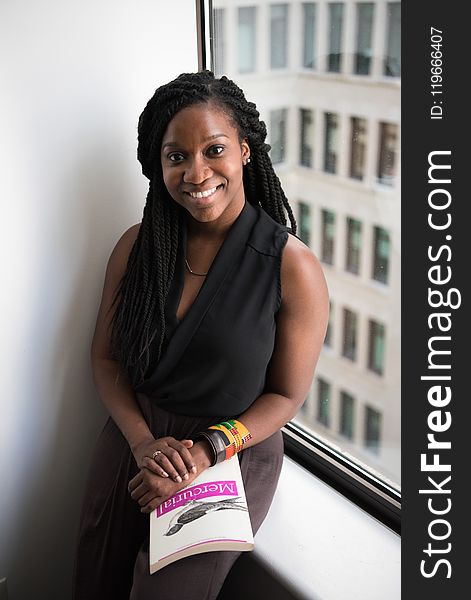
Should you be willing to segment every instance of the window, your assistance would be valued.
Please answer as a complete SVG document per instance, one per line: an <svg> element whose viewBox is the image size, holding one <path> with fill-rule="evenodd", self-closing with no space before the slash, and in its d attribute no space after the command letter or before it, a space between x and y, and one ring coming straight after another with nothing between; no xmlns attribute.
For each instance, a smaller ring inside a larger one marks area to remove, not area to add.
<svg viewBox="0 0 471 600"><path fill-rule="evenodd" d="M342 45L343 12L343 3L329 3L329 42L327 62L327 70L330 72L341 72L342 53L341 49Z"/></svg>
<svg viewBox="0 0 471 600"><path fill-rule="evenodd" d="M256 59L256 7L240 7L238 10L238 67L239 73L247 73L255 71Z"/></svg>
<svg viewBox="0 0 471 600"><path fill-rule="evenodd" d="M353 439L354 419L354 398L349 394L344 391L341 391L340 396L340 420L339 433L345 437L349 439Z"/></svg>
<svg viewBox="0 0 471 600"><path fill-rule="evenodd" d="M329 403L331 394L331 387L329 383L323 379L319 378L317 380L318 401L317 412L317 419L320 423L326 427L329 427L330 417Z"/></svg>
<svg viewBox="0 0 471 600"><path fill-rule="evenodd" d="M385 329L384 325L370 319L369 324L369 343L368 364L368 368L372 371L380 375L382 375L384 371L384 360L385 338Z"/></svg>
<svg viewBox="0 0 471 600"><path fill-rule="evenodd" d="M300 164L304 166L311 167L312 165L312 156L313 122L312 111L310 110L301 108L300 111L301 128L300 135Z"/></svg>
<svg viewBox="0 0 471 600"><path fill-rule="evenodd" d="M384 75L392 77L399 77L401 74L401 3L399 2L387 3L387 23L386 46L386 55L384 61L384 67L383 71Z"/></svg>
<svg viewBox="0 0 471 600"><path fill-rule="evenodd" d="M326 210L322 210L322 237L321 260L325 263L333 265L334 251L335 216L333 212Z"/></svg>
<svg viewBox="0 0 471 600"><path fill-rule="evenodd" d="M397 134L397 127L395 124L385 123L380 123L380 135L378 169L378 182L382 184L392 186L395 178L396 160Z"/></svg>
<svg viewBox="0 0 471 600"><path fill-rule="evenodd" d="M367 137L366 124L366 120L361 118L351 117L351 142L350 165L350 177L358 180L362 180L364 176L366 149L366 141Z"/></svg>
<svg viewBox="0 0 471 600"><path fill-rule="evenodd" d="M316 53L316 3L303 3L303 67L311 69L316 69L317 58Z"/></svg>
<svg viewBox="0 0 471 600"><path fill-rule="evenodd" d="M215 45L214 60L214 72L217 77L220 77L224 72L225 50L225 37L223 33L224 32L225 16L225 9L219 8L213 11L214 41Z"/></svg>
<svg viewBox="0 0 471 600"><path fill-rule="evenodd" d="M309 205L303 202L299 202L299 206L298 227L299 229L298 234L301 239L306 245L310 245L311 219L311 210Z"/></svg>
<svg viewBox="0 0 471 600"><path fill-rule="evenodd" d="M333 113L324 113L325 121L324 167L324 171L331 173L336 173L337 168L338 146L338 115Z"/></svg>
<svg viewBox="0 0 471 600"><path fill-rule="evenodd" d="M287 43L288 21L288 4L277 4L270 6L270 63L272 69L287 67L288 59L288 47Z"/></svg>
<svg viewBox="0 0 471 600"><path fill-rule="evenodd" d="M365 424L364 443L366 448L377 454L379 453L380 441L381 415L382 414L366 405L365 410Z"/></svg>
<svg viewBox="0 0 471 600"><path fill-rule="evenodd" d="M380 227L374 226L374 241L373 264L372 278L377 281L386 284L388 283L389 267L390 240L388 231Z"/></svg>
<svg viewBox="0 0 471 600"><path fill-rule="evenodd" d="M356 5L357 11L356 53L355 54L355 74L366 75L370 73L372 53L372 36L374 3L360 3Z"/></svg>
<svg viewBox="0 0 471 600"><path fill-rule="evenodd" d="M361 222L355 219L348 217L347 220L347 238L346 259L346 263L345 267L348 272L355 274L359 274L360 266L361 231Z"/></svg>
<svg viewBox="0 0 471 600"><path fill-rule="evenodd" d="M333 307L331 299L329 302L329 317L328 324L324 340L324 345L330 347L332 346L332 330L333 324L332 326L333 316Z"/></svg>
<svg viewBox="0 0 471 600"><path fill-rule="evenodd" d="M248 0L237 3L226 0L205 1L220 12L209 52L206 68L223 64L217 55L222 53L225 75L237 82L249 101L255 102L267 129L267 143L271 145L270 158L296 216L299 236L319 254L334 305L308 400L288 427L304 429L306 454L315 455L324 445L329 447L332 465L338 465L340 479L357 467L356 480L384 476L385 487L391 481L400 488L400 393L400 337L390 329L400 311L401 281L395 270L400 261L400 199L400 103L401 93L400 78L400 1L386 0L380 4L374 0L301 0L295 4L286 0ZM382 434L376 456L364 448L364 406L377 408L379 399L388 398L388 410L381 417ZM354 439L339 436L341 389L355 399ZM318 416L319 378L331 385L329 404L330 427L321 426ZM374 331L370 348L370 319L384 326L383 376L368 367L380 368L381 330ZM222 43L216 37L227 36ZM387 451L382 450L387 438Z"/></svg>
<svg viewBox="0 0 471 600"><path fill-rule="evenodd" d="M344 309L343 332L343 338L342 355L347 358L353 361L356 361L357 343L357 315L348 309Z"/></svg>
<svg viewBox="0 0 471 600"><path fill-rule="evenodd" d="M287 109L278 109L270 111L271 150L271 159L274 164L285 161L286 124L286 119Z"/></svg>

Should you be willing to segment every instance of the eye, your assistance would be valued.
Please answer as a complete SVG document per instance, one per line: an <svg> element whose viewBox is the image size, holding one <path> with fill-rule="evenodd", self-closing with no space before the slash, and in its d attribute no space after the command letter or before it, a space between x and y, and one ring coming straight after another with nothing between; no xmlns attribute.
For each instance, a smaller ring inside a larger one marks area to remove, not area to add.
<svg viewBox="0 0 471 600"><path fill-rule="evenodd" d="M184 158L182 154L178 152L176 152L169 154L167 157L169 161L176 163L181 162Z"/></svg>
<svg viewBox="0 0 471 600"><path fill-rule="evenodd" d="M212 145L208 150L208 154L211 156L217 156L221 154L224 151L225 147L221 145Z"/></svg>

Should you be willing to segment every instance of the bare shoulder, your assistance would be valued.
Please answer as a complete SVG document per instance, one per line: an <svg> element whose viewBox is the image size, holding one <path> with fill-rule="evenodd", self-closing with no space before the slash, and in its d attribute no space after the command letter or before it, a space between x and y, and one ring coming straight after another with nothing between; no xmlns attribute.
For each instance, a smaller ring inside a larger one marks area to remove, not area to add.
<svg viewBox="0 0 471 600"><path fill-rule="evenodd" d="M289 235L283 252L281 266L282 307L307 300L328 303L328 298L327 286L322 268L319 261L311 249L300 240L293 235Z"/></svg>
<svg viewBox="0 0 471 600"><path fill-rule="evenodd" d="M139 233L140 227L140 223L137 223L126 230L118 240L110 256L108 264L108 270L116 277L121 277L125 270L130 253Z"/></svg>

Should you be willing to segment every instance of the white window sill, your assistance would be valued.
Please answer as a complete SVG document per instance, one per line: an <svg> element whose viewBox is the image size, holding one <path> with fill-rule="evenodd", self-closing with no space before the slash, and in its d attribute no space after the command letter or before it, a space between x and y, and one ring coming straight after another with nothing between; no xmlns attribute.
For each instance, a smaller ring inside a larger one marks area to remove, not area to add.
<svg viewBox="0 0 471 600"><path fill-rule="evenodd" d="M302 598L310 600L379 600L398 600L401 596L400 566L401 550L401 540L398 535L290 459L285 457L279 484L271 509L256 537L254 554L270 574Z"/></svg>

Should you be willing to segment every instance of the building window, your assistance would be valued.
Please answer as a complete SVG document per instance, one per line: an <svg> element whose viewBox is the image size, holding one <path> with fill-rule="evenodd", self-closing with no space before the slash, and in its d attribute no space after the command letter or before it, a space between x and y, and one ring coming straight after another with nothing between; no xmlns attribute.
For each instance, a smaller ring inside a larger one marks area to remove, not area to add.
<svg viewBox="0 0 471 600"><path fill-rule="evenodd" d="M288 34L288 4L277 4L270 6L270 63L272 69L287 67L288 57Z"/></svg>
<svg viewBox="0 0 471 600"><path fill-rule="evenodd" d="M366 151L366 141L367 137L366 126L366 120L361 118L353 117L351 119L351 143L350 166L350 177L355 179L362 180L364 176Z"/></svg>
<svg viewBox="0 0 471 600"><path fill-rule="evenodd" d="M326 210L322 210L322 237L321 260L327 264L333 265L334 251L334 241L335 219L335 215L333 212Z"/></svg>
<svg viewBox="0 0 471 600"><path fill-rule="evenodd" d="M341 390L340 397L340 422L339 433L344 436L350 439L353 439L354 410L354 398L349 394Z"/></svg>
<svg viewBox="0 0 471 600"><path fill-rule="evenodd" d="M361 232L362 227L361 222L355 219L348 217L347 220L347 237L346 260L345 268L348 272L359 275L360 265Z"/></svg>
<svg viewBox="0 0 471 600"><path fill-rule="evenodd" d="M301 132L300 137L300 164L304 166L311 167L312 165L312 158L313 152L312 148L313 130L313 118L312 111L308 109L300 109Z"/></svg>
<svg viewBox="0 0 471 600"><path fill-rule="evenodd" d="M382 184L392 186L395 178L396 164L397 131L397 127L395 124L385 123L380 123L380 144L378 162L378 182Z"/></svg>
<svg viewBox="0 0 471 600"><path fill-rule="evenodd" d="M338 115L333 113L325 113L325 133L324 142L325 140L324 149L324 171L331 173L336 173L337 166L338 146Z"/></svg>
<svg viewBox="0 0 471 600"><path fill-rule="evenodd" d="M329 40L327 63L327 70L330 72L340 72L341 68L342 56L341 50L342 42L343 16L343 3L329 3Z"/></svg>
<svg viewBox="0 0 471 600"><path fill-rule="evenodd" d="M328 323L324 340L324 345L330 347L332 346L332 327L333 315L332 311L333 311L332 303L333 302L329 301L329 316Z"/></svg>
<svg viewBox="0 0 471 600"><path fill-rule="evenodd" d="M377 281L386 284L388 283L389 267L390 243L390 239L388 231L380 227L374 227L374 246L373 267L372 278Z"/></svg>
<svg viewBox="0 0 471 600"><path fill-rule="evenodd" d="M375 321L371 320L369 322L369 345L368 364L368 368L381 376L384 371L385 332L385 326Z"/></svg>
<svg viewBox="0 0 471 600"><path fill-rule="evenodd" d="M343 338L342 355L347 358L353 361L356 361L357 341L357 314L348 309L344 309L343 332Z"/></svg>
<svg viewBox="0 0 471 600"><path fill-rule="evenodd" d="M401 73L401 3L399 2L387 3L387 35L386 55L384 61L384 75L394 77L400 77Z"/></svg>
<svg viewBox="0 0 471 600"><path fill-rule="evenodd" d="M329 408L330 406L329 402L331 397L331 387L329 383L322 379L318 377L317 383L318 395L317 416L317 420L326 427L329 427L330 419L330 412Z"/></svg>
<svg viewBox="0 0 471 600"><path fill-rule="evenodd" d="M311 206L303 202L299 202L299 218L298 222L299 228L299 236L306 245L310 245L311 221Z"/></svg>
<svg viewBox="0 0 471 600"><path fill-rule="evenodd" d="M286 126L286 121L287 109L277 109L270 111L270 124L271 146L271 159L274 164L285 161Z"/></svg>
<svg viewBox="0 0 471 600"><path fill-rule="evenodd" d="M316 69L317 58L316 53L316 3L303 3L303 26L304 24L303 33L303 67L311 69Z"/></svg>
<svg viewBox="0 0 471 600"><path fill-rule="evenodd" d="M370 73L372 53L372 36L374 3L358 3L356 6L357 11L356 34L355 72L355 74L366 75Z"/></svg>
<svg viewBox="0 0 471 600"><path fill-rule="evenodd" d="M221 77L225 71L224 67L225 55L225 37L224 33L225 11L223 8L217 8L213 10L214 43L215 47L214 54L214 72L216 77Z"/></svg>
<svg viewBox="0 0 471 600"><path fill-rule="evenodd" d="M377 454L379 453L380 441L381 418L381 414L377 411L367 406L365 408L365 424L364 443L366 448Z"/></svg>
<svg viewBox="0 0 471 600"><path fill-rule="evenodd" d="M240 73L247 73L254 72L256 67L256 7L240 7L238 10L238 69Z"/></svg>

